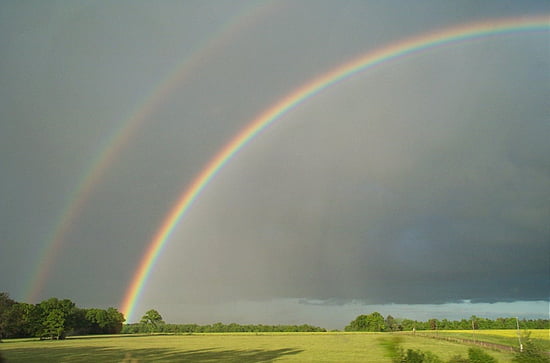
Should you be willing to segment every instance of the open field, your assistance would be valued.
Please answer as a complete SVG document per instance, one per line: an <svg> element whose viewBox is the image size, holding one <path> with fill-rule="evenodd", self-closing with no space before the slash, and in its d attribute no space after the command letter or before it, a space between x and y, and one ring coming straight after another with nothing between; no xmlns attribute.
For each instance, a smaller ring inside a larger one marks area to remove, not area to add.
<svg viewBox="0 0 550 363"><path fill-rule="evenodd" d="M220 333L181 335L132 335L73 337L63 341L42 341L26 339L5 340L0 346L2 355L9 362L130 362L129 356L139 362L174 362L178 361L195 362L272 362L390 362L381 343L385 339L391 337L390 333L257 333L225 334ZM403 347L433 352L445 360L457 354L467 356L468 345L460 344L417 336L402 335ZM505 352L487 351L501 362L511 362L513 355Z"/></svg>

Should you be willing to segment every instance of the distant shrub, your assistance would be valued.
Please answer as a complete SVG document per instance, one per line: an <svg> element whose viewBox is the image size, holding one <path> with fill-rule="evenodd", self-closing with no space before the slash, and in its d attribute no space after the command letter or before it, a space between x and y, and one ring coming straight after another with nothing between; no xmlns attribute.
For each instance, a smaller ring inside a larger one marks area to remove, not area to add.
<svg viewBox="0 0 550 363"><path fill-rule="evenodd" d="M405 354L401 358L400 363L443 363L443 361L436 355L428 351L424 352L419 350L408 349Z"/></svg>
<svg viewBox="0 0 550 363"><path fill-rule="evenodd" d="M405 352L400 345L402 340L400 337L393 337L389 339L385 339L381 340L381 345L385 348L387 356L391 359L393 363L443 363L443 361L437 356L429 351L425 352L419 350L415 350L409 349Z"/></svg>
<svg viewBox="0 0 550 363"><path fill-rule="evenodd" d="M468 352L469 362L472 363L496 363L497 361L496 359L481 349L472 347L473 348L469 348Z"/></svg>
<svg viewBox="0 0 550 363"><path fill-rule="evenodd" d="M423 352L424 356L424 363L443 363L443 362L438 356L433 353L429 351L425 351L427 352Z"/></svg>
<svg viewBox="0 0 550 363"><path fill-rule="evenodd" d="M401 362L406 363L423 363L424 361L425 356L424 355L421 351L408 349L405 354Z"/></svg>
<svg viewBox="0 0 550 363"><path fill-rule="evenodd" d="M450 363L470 363L470 360L459 355L455 355L447 362Z"/></svg>

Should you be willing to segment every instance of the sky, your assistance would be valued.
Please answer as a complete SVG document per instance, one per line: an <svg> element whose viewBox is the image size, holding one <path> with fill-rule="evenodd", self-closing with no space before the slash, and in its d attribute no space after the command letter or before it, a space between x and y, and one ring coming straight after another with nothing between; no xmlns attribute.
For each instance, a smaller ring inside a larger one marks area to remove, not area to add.
<svg viewBox="0 0 550 363"><path fill-rule="evenodd" d="M550 104L550 32L513 32L438 47L384 63L332 85L287 112L247 144L212 179L174 229L148 277L130 321L136 321L147 309L157 309L166 321L176 323L214 323L308 324L341 329L358 315L374 311L412 319L514 316L548 319L550 283ZM144 253L172 207L209 161L234 137L264 111L311 80L369 52L415 36L465 24L503 18L550 15L550 4L545 1L260 1L116 1L1 1L0 11L0 289L16 300L35 303L50 297L68 298L83 307L120 307Z"/></svg>

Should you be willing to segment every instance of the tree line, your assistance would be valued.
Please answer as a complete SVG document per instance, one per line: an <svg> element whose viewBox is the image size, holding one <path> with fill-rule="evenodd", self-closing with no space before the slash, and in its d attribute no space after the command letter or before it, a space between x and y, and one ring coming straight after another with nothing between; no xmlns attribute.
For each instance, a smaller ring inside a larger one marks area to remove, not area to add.
<svg viewBox="0 0 550 363"><path fill-rule="evenodd" d="M139 323L122 325L125 320L124 315L114 308L103 309L93 308L78 308L75 303L68 299L51 298L36 304L23 303L12 300L7 293L0 292L0 338L12 338L35 337L53 339L62 339L68 335L154 333L193 333L274 332L325 332L326 329L306 324L298 325L229 324L217 323L204 325L192 324L166 324L157 310L148 310ZM378 311L365 315L360 315L345 327L345 331L369 331L374 332L428 330L504 329L516 329L517 325L516 318L505 317L492 320L487 318L473 316L469 319L454 320L442 319L431 319L424 321L394 318L389 314L385 319ZM518 322L521 329L549 329L550 319L523 319Z"/></svg>
<svg viewBox="0 0 550 363"><path fill-rule="evenodd" d="M141 319L140 323L128 324L124 325L121 334L149 333L178 333L182 334L201 333L224 333L247 332L323 332L327 331L322 328L306 324L298 325L277 325L247 324L243 325L234 323L226 324L219 322L212 324L203 325L193 324L168 324L163 321L161 315L155 310L148 310Z"/></svg>
<svg viewBox="0 0 550 363"><path fill-rule="evenodd" d="M378 311L373 313L356 317L349 325L345 327L345 331L369 331L374 332L397 331L428 330L467 330L474 329L478 330L487 329L516 329L518 324L521 329L546 329L550 328L550 319L522 319L518 321L513 317L500 317L493 320L473 315L470 319L452 320L444 319L440 320L436 319L430 319L426 321L422 321L406 319L398 319L388 315L385 319Z"/></svg>
<svg viewBox="0 0 550 363"><path fill-rule="evenodd" d="M326 332L326 329L306 324L298 325L275 325L253 324L238 324L234 323L226 324L217 321L217 323L204 325L192 324L172 324L168 323L158 325L155 327L141 323L125 324L122 329L121 334L151 333L172 333L179 334L206 333L227 333L250 332L254 333L275 332Z"/></svg>
<svg viewBox="0 0 550 363"><path fill-rule="evenodd" d="M77 307L75 303L68 299L51 298L36 304L17 302L11 299L7 293L0 292L0 338L11 338L38 337L42 339L62 339L69 335L108 334L117 334L121 332L125 317L115 308L102 309L94 308L87 309Z"/></svg>

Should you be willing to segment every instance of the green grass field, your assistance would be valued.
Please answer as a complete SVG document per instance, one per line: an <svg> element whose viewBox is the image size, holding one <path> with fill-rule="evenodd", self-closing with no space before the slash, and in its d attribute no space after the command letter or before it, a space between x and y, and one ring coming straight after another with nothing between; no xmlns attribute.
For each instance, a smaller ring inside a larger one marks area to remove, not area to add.
<svg viewBox="0 0 550 363"><path fill-rule="evenodd" d="M516 347L519 345L517 331L513 330L478 330L474 332L466 330L448 330L450 331L426 332L419 332L418 335L436 335L442 337L444 336L472 340L476 340ZM532 330L528 332L524 331L520 331L520 339L525 341L527 332L531 339L546 350L550 351L550 330Z"/></svg>
<svg viewBox="0 0 550 363"><path fill-rule="evenodd" d="M73 337L62 341L41 341L29 339L7 340L0 344L1 355L9 362L194 362L367 362L390 362L381 343L385 339L391 338L390 333L335 333L255 333L171 335L133 335ZM467 356L468 345L409 335L401 335L403 348L430 351L445 360L457 354ZM486 350L500 362L510 362L514 356L510 353Z"/></svg>

